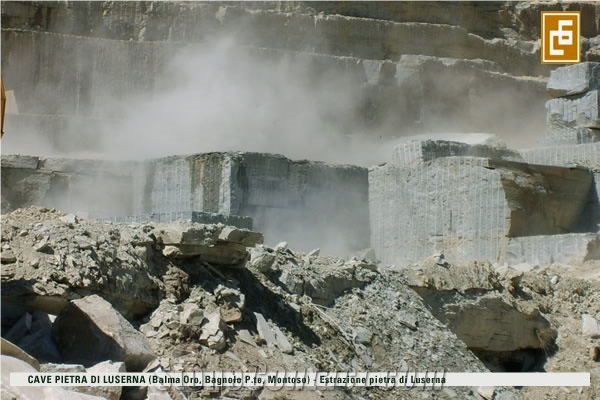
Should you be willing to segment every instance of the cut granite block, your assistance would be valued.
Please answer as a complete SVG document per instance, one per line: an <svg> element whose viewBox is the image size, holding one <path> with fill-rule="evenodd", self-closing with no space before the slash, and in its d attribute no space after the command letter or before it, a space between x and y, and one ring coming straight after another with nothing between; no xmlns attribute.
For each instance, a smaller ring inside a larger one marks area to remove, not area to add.
<svg viewBox="0 0 600 400"><path fill-rule="evenodd" d="M557 68L551 71L547 86L547 91L550 96L555 97L563 97L581 94L593 90L600 89L600 63L594 62L585 62Z"/></svg>
<svg viewBox="0 0 600 400"><path fill-rule="evenodd" d="M469 157L444 157L409 167L401 167L391 164L369 169L369 188L371 233L371 245L383 262L395 264L412 263L442 251L450 262L465 262L473 260L503 262L506 256L507 239L517 237L585 232L596 232L598 221L598 201L593 184L593 174L586 169L533 165L517 162Z"/></svg>

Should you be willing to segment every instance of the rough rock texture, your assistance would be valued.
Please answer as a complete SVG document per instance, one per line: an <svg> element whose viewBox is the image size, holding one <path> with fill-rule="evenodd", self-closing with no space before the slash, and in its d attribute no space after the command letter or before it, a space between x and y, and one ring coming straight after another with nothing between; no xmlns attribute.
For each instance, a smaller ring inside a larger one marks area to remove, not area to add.
<svg viewBox="0 0 600 400"><path fill-rule="evenodd" d="M499 352L508 352L523 349L538 349L547 347L548 343L540 340L538 332L544 332L549 336L555 335L549 323L533 305L520 305L509 296L503 296L501 281L491 265L474 263L470 265L445 267L426 264L404 270L408 285L416 289L430 307L433 313L442 321L448 324L451 330L472 349Z"/></svg>
<svg viewBox="0 0 600 400"><path fill-rule="evenodd" d="M249 253L269 257L265 264L249 257L244 268L217 269L197 257L171 260L170 272L159 277L169 291L152 313L133 323L147 339L140 339L137 346L147 340L158 358L146 367L148 371L237 370L311 370L338 371L355 369L364 371L442 369L453 371L528 371L544 369L554 371L583 368L595 374L598 367L592 355L597 340L582 336L582 318L599 319L598 262L586 261L582 270L566 265L556 265L551 268L532 266L518 270L498 267L495 272L487 263L452 265L441 255L427 259L408 269L378 265L362 258L338 259L319 255L317 250L304 254L293 250L284 241L273 248L258 244ZM422 390L395 391L355 388L349 391L338 390L315 392L288 391L284 394L291 399L353 399L359 396L380 400L393 398L422 399ZM263 391L260 395L251 391L209 390L193 391L185 388L169 390L170 398L213 396L254 399L273 398L284 392ZM500 398L527 399L546 392L561 400L574 396L557 388L494 389L495 396ZM5 312L3 300L3 334L20 331L30 323L33 330L37 316L28 317L26 309L13 308ZM475 400L481 390L474 388L446 388L431 394L440 399L462 398ZM89 232L101 232L106 224L57 213L67 223L85 223ZM48 218L49 211L33 208L5 216L32 220ZM42 363L42 371L82 371L83 366ZM593 398L598 389L594 384L576 394ZM62 339L57 341L60 351L73 329L61 332ZM80 347L89 346L91 335L78 335ZM95 318L102 318L102 307L86 311ZM124 399L145 392L145 388L136 391L123 391ZM4 249L19 237L14 235L3 242ZM123 224L112 224L125 232L130 226ZM61 316L54 324L55 331L59 330ZM77 318L78 329L85 319ZM81 251L74 247L69 254Z"/></svg>
<svg viewBox="0 0 600 400"><path fill-rule="evenodd" d="M127 370L137 372L142 371L155 357L144 337L138 332L106 301L99 296L93 295L81 299L71 301L59 314L53 327L54 337L60 347L64 360L71 363L79 363L89 367L104 360L123 361L127 367Z"/></svg>
<svg viewBox="0 0 600 400"><path fill-rule="evenodd" d="M161 298L172 292L173 286L165 275L174 279L177 287L181 290L181 283L170 260L174 258L196 257L215 265L235 265L245 261L248 255L246 247L262 242L262 235L251 231L220 225L209 225L181 222L170 224L153 223L143 224L121 224L109 222L99 222L47 209L34 208L12 212L2 217L2 238L4 259L2 273L2 300L11 303L27 302L30 306L56 315L69 300L95 293L99 294L112 303L118 311L129 318L143 315L157 306Z"/></svg>
<svg viewBox="0 0 600 400"><path fill-rule="evenodd" d="M74 223L62 221L63 213L48 209L33 208L26 210L18 210L2 217L2 240L17 256L14 262L2 265L2 302L25 302L38 309L55 314L70 300L94 293L100 294L115 305L118 310L128 317L143 314L157 305L165 287L158 278L168 269L167 263L153 262L154 251L150 245L155 242L141 227L135 228L81 219Z"/></svg>
<svg viewBox="0 0 600 400"><path fill-rule="evenodd" d="M373 263L359 259L346 260L294 252L282 244L276 248L256 247L275 258L268 270L249 261L246 269L223 270L223 275L218 276L206 271L195 275L196 285L181 305L165 300L140 328L148 338L157 354L159 363L164 370L176 372L198 368L205 370L221 369L240 370L271 370L307 368L317 370L389 370L426 368L432 370L444 369L454 371L471 370L484 371L484 367L427 309L418 295L408 288L396 270L379 271ZM344 399L367 394L374 399L402 398L419 399L420 393L416 391L395 391L353 388L351 395L338 390L320 391L323 399ZM225 313L242 294L245 300L241 319L223 324ZM444 399L459 395L468 399L475 399L470 388L454 388L450 391L441 391L438 397ZM288 399L313 399L311 391L283 391ZM219 395L239 397L241 393L222 389ZM265 390L259 398L275 398L278 393ZM191 308L199 315L197 319L188 319ZM210 337L220 339L211 346ZM244 396L256 398L246 390ZM204 390L199 395L206 396L209 392ZM206 318L202 318L198 310L202 310ZM208 323L209 314L215 323ZM328 307L319 305L327 300Z"/></svg>
<svg viewBox="0 0 600 400"><path fill-rule="evenodd" d="M212 225L173 223L156 232L156 241L164 246L162 252L166 257L187 258L199 256L208 263L220 265L236 265L245 260L248 254L246 248L263 242L263 237L260 233L219 225Z"/></svg>
<svg viewBox="0 0 600 400"><path fill-rule="evenodd" d="M267 69L276 64L287 78L306 72L309 91L338 76L348 88L352 117L326 116L327 126L393 144L399 136L424 132L477 131L504 134L503 140L536 136L544 131L543 105L549 93L546 145L573 144L534 149L517 154L496 142L463 143L454 139L424 140L396 146L391 164L371 169L324 164L259 153L207 153L131 162L115 162L22 156L2 157L2 213L26 205L61 207L71 215L45 209L19 210L2 217L2 336L17 346L2 346L44 370L79 371L85 367L60 364L71 345L71 331L63 327L77 300L96 294L105 298L132 323L116 317L135 343L160 355L147 371L232 370L360 370L447 369L455 371L591 371L593 378L600 373L598 260L600 256L600 135L597 64L590 62L558 69L539 63L540 11L581 11L582 60L600 62L600 5L596 2L285 2L252 3L118 2L11 2L2 3L2 71L22 113L9 115L8 149L13 137L46 154L93 151L102 143L103 133L125 117L140 96L163 96L172 86L170 63L188 45L226 35L235 39L228 62L263 59ZM445 388L437 392L361 389L291 392L172 389L164 394L146 388L101 394L111 398L160 398L327 399L456 398L475 399L600 398L600 388L594 378L590 388ZM20 394L32 398L69 398L73 393L34 389ZM245 223L251 218L270 244L288 240L270 248L259 234L221 225ZM200 211L208 224L170 223L175 218L196 219ZM125 221L120 223L88 221L78 210L95 217ZM320 255L351 252L360 257L341 259ZM103 308L86 310L91 319L102 319ZM378 257L395 265L415 264L406 269L376 263ZM307 143L321 154L337 153L316 144ZM3 393L7 381L3 356Z"/></svg>

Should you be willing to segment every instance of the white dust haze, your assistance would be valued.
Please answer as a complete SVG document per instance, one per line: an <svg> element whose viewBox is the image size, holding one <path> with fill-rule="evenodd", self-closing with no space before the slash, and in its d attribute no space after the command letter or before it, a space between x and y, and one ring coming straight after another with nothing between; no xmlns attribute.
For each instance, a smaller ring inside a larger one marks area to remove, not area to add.
<svg viewBox="0 0 600 400"><path fill-rule="evenodd" d="M230 38L186 47L170 62L164 74L164 91L141 95L120 103L121 117L102 129L103 134L97 150L101 154L122 159L152 158L171 155L223 151L244 151L278 153L293 159L305 159L358 164L375 163L380 156L377 136L365 137L365 128L360 119L361 96L358 83L346 75L325 72L312 68L308 59L265 50L261 51L238 47Z"/></svg>

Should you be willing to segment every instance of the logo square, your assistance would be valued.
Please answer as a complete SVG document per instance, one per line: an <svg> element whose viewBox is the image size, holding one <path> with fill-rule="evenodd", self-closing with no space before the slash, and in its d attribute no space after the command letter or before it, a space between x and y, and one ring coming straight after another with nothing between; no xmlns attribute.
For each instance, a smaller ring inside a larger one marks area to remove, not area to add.
<svg viewBox="0 0 600 400"><path fill-rule="evenodd" d="M581 50L580 46L580 12L541 12L541 29L540 33L541 41L541 64L570 64L579 63Z"/></svg>

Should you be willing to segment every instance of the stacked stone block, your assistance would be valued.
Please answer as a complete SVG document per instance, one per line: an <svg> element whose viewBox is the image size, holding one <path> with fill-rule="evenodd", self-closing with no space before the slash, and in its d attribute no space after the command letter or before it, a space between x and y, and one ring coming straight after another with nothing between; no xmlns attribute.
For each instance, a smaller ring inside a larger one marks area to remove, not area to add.
<svg viewBox="0 0 600 400"><path fill-rule="evenodd" d="M547 93L554 98L546 101L547 119L549 130L548 140L549 144L575 144L590 143L600 141L600 63L586 62L569 66L558 68L552 72L547 85Z"/></svg>

